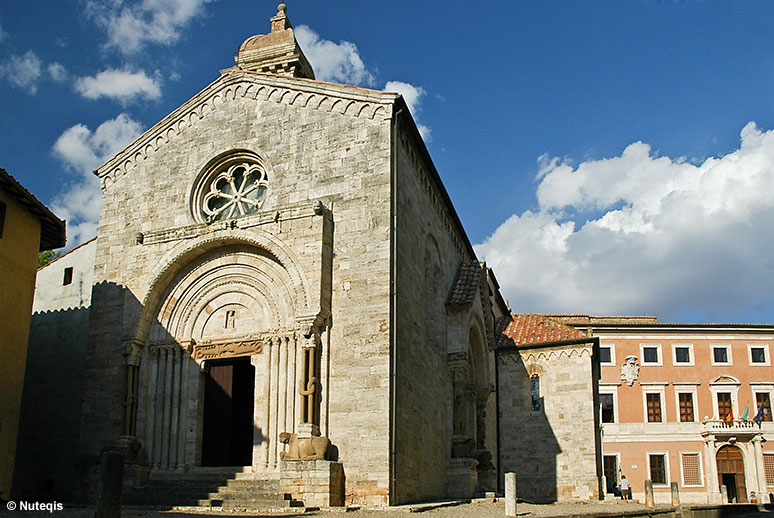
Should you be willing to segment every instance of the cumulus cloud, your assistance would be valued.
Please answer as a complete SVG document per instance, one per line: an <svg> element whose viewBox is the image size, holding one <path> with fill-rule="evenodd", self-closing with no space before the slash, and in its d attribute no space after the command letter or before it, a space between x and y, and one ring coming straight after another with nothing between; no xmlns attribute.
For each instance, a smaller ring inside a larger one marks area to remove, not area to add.
<svg viewBox="0 0 774 518"><path fill-rule="evenodd" d="M52 209L59 217L67 220L67 232L69 244L74 246L95 236L101 202L101 193L98 178L91 172L136 139L142 132L142 125L123 112L115 118L104 122L94 131L81 124L70 127L61 134L53 146L53 153L64 162L68 169L75 173L74 178L53 202Z"/></svg>
<svg viewBox="0 0 774 518"><path fill-rule="evenodd" d="M37 84L41 74L42 62L32 50L28 50L23 56L13 55L0 64L0 77L3 77L12 84L20 88L24 88L34 95L37 91Z"/></svg>
<svg viewBox="0 0 774 518"><path fill-rule="evenodd" d="M654 154L649 145L638 141L628 146L620 156L583 162L576 166L556 158L541 157L537 188L538 210L512 215L487 239L475 249L493 267L513 309L520 312L579 312L595 314L655 314L669 321L690 316L706 320L727 320L774 307L774 264L771 247L774 207L774 131L762 131L752 122L741 131L741 146L731 153L695 164Z"/></svg>
<svg viewBox="0 0 774 518"><path fill-rule="evenodd" d="M68 76L67 72L64 66L57 62L53 62L48 65L47 69L49 74L54 81L58 82L62 82L66 80Z"/></svg>
<svg viewBox="0 0 774 518"><path fill-rule="evenodd" d="M114 0L107 2L100 0L89 0L86 11L107 34L108 38L106 45L126 55L136 53L149 43L170 45L179 40L182 30L187 27L192 20L204 12L204 5L215 0L144 0L132 3L121 0Z"/></svg>
<svg viewBox="0 0 774 518"><path fill-rule="evenodd" d="M128 69L114 69L110 68L93 76L82 77L76 80L75 89L84 97L95 100L104 97L115 100L125 105L138 99L157 100L161 97L161 81L156 73L156 78L149 77L144 71L132 71Z"/></svg>
<svg viewBox="0 0 774 518"><path fill-rule="evenodd" d="M417 124L417 127L424 140L429 141L431 132L430 128L424 124L420 124L418 118L418 114L421 109L421 100L426 94L424 88L412 85L409 83L398 81L388 81L385 86L384 91L395 92L401 94Z"/></svg>
<svg viewBox="0 0 774 518"><path fill-rule="evenodd" d="M357 47L354 43L343 41L336 43L328 40L320 39L319 34L305 25L301 25L293 30L304 53L309 60L314 70L316 78L320 80L338 82L356 85L372 86L374 82L374 77L366 68L359 54Z"/></svg>

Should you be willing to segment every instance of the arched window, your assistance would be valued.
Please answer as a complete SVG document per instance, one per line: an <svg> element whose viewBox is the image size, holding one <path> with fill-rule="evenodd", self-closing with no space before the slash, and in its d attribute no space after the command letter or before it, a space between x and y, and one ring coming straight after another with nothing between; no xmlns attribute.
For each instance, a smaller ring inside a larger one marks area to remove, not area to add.
<svg viewBox="0 0 774 518"><path fill-rule="evenodd" d="M540 379L538 374L532 374L530 381L531 381L531 389L532 411L541 411L540 385Z"/></svg>

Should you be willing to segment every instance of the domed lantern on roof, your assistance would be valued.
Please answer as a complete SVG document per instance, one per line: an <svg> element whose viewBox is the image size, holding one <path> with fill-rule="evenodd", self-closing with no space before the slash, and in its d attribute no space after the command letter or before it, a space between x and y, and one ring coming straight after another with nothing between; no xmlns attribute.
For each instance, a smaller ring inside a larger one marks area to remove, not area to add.
<svg viewBox="0 0 774 518"><path fill-rule="evenodd" d="M290 22L286 14L287 6L281 3L275 16L271 18L271 33L251 36L241 45L235 60L237 69L295 77L314 79L314 73L312 67L303 53L296 39Z"/></svg>

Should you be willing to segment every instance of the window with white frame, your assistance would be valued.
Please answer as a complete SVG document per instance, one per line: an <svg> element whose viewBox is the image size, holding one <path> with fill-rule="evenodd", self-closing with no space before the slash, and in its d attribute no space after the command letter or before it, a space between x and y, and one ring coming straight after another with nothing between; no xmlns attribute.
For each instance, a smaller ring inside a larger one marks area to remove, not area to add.
<svg viewBox="0 0 774 518"><path fill-rule="evenodd" d="M752 366L769 366L771 365L769 353L769 348L768 344L748 344L748 354L749 364Z"/></svg>
<svg viewBox="0 0 774 518"><path fill-rule="evenodd" d="M701 456L700 452L680 452L682 485L684 487L699 487L703 486L703 482L701 460Z"/></svg>
<svg viewBox="0 0 774 518"><path fill-rule="evenodd" d="M654 486L669 486L668 472L668 457L666 452L658 452L656 453L648 453L648 475Z"/></svg>
<svg viewBox="0 0 774 518"><path fill-rule="evenodd" d="M619 384L615 383L600 383L599 391L600 395L600 423L614 423L618 422L618 418L617 389Z"/></svg>
<svg viewBox="0 0 774 518"><path fill-rule="evenodd" d="M771 392L755 392L756 408L756 418L759 410L761 414L759 419L762 421L772 421Z"/></svg>
<svg viewBox="0 0 774 518"><path fill-rule="evenodd" d="M641 365L662 366L661 344L640 344L641 360Z"/></svg>
<svg viewBox="0 0 774 518"><path fill-rule="evenodd" d="M698 413L697 402L698 402L697 391L698 383L675 383L674 384L676 407L676 422L696 422Z"/></svg>
<svg viewBox="0 0 774 518"><path fill-rule="evenodd" d="M614 344L610 343L601 343L600 346L600 365L616 365L615 352L615 348Z"/></svg>
<svg viewBox="0 0 774 518"><path fill-rule="evenodd" d="M664 392L664 387L667 383L653 382L641 383L643 387L643 399L644 421L648 423L658 423L667 421L664 411L664 405L665 399Z"/></svg>
<svg viewBox="0 0 774 518"><path fill-rule="evenodd" d="M694 364L693 344L672 344L672 357L673 365L678 366L693 366Z"/></svg>
<svg viewBox="0 0 774 518"><path fill-rule="evenodd" d="M711 365L733 365L732 357L732 353L730 344L711 344Z"/></svg>
<svg viewBox="0 0 774 518"><path fill-rule="evenodd" d="M710 384L710 389L712 394L713 406L713 419L723 419L732 409L734 414L738 419L738 389L741 384L737 379L730 376L721 376L714 379Z"/></svg>

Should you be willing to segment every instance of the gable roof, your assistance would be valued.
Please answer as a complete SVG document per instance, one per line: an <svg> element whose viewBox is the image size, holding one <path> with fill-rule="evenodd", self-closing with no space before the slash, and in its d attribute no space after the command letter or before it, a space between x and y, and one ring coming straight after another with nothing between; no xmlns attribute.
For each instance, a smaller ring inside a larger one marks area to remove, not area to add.
<svg viewBox="0 0 774 518"><path fill-rule="evenodd" d="M573 327L553 319L543 314L514 314L509 318L505 317L498 320L496 332L500 347L531 345L573 340L579 340L589 338L585 333Z"/></svg>
<svg viewBox="0 0 774 518"><path fill-rule="evenodd" d="M481 278L482 268L480 264L477 260L471 261L463 261L458 268L456 276L446 305L455 306L466 306L472 304L475 299L475 295L479 291Z"/></svg>
<svg viewBox="0 0 774 518"><path fill-rule="evenodd" d="M39 251L50 250L63 247L66 241L65 221L61 220L49 209L25 188L11 175L4 169L0 167L0 188L18 204L38 220L41 225L41 230Z"/></svg>
<svg viewBox="0 0 774 518"><path fill-rule="evenodd" d="M228 69L220 77L146 131L132 143L96 170L95 174L103 181L103 187L131 170L137 161L146 159L149 155L156 152L172 139L217 109L218 105L240 98L245 98L321 110L346 116L387 119L392 117L392 107L400 94L303 78L289 77L235 69Z"/></svg>

